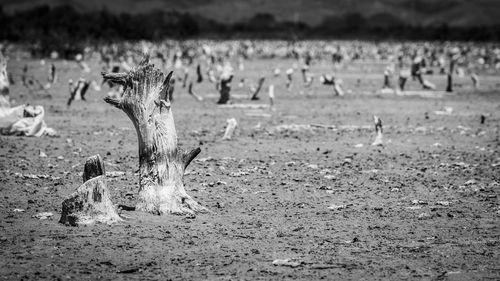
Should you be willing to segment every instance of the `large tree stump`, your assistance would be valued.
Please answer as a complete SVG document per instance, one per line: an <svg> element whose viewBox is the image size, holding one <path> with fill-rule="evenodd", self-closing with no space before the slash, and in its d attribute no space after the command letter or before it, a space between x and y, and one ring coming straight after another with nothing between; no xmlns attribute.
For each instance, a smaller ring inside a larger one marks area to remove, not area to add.
<svg viewBox="0 0 500 281"><path fill-rule="evenodd" d="M62 203L62 213L59 222L63 224L74 226L90 224L97 222L109 224L123 220L119 216L109 197L109 193L106 184L104 165L100 156L96 155L88 158L85 164L83 176L83 184Z"/></svg>
<svg viewBox="0 0 500 281"><path fill-rule="evenodd" d="M170 101L167 94L170 84L172 73L165 75L149 63L147 56L136 68L127 73L103 73L103 77L124 86L125 90L121 98L106 97L104 101L124 111L134 124L138 136L139 148L139 191L136 209L142 211L160 215L168 213L179 214L193 214L207 211L207 209L201 206L186 193L183 181L184 171L193 159L202 151L198 147L189 152L183 151L178 147L177 138Z"/></svg>

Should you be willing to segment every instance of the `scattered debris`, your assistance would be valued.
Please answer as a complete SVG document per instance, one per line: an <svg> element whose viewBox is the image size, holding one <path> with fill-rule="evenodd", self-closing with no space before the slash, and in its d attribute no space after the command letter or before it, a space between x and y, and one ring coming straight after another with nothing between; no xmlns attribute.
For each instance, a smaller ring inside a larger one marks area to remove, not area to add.
<svg viewBox="0 0 500 281"><path fill-rule="evenodd" d="M329 206L328 209L333 210L341 210L346 208L352 205L353 204L343 204L339 205L333 204Z"/></svg>
<svg viewBox="0 0 500 281"><path fill-rule="evenodd" d="M301 266L304 263L301 261L299 261L295 259L275 259L272 263L273 265L278 266L286 266L294 268L297 267Z"/></svg>
<svg viewBox="0 0 500 281"><path fill-rule="evenodd" d="M43 174L38 175L32 174L24 174L16 172L15 171L14 176L21 178L30 179L44 179L57 180L61 179L61 177L57 177L49 175Z"/></svg>
<svg viewBox="0 0 500 281"><path fill-rule="evenodd" d="M53 214L54 213L48 212L42 212L40 213L39 213L33 216L33 217L38 219L43 220L50 218L52 218Z"/></svg>

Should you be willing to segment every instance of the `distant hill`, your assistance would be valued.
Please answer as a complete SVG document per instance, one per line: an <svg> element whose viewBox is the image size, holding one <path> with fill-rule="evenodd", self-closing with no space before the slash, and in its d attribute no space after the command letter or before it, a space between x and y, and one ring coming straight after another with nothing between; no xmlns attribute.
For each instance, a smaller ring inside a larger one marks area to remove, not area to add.
<svg viewBox="0 0 500 281"><path fill-rule="evenodd" d="M500 25L500 0L140 0L29 0L0 0L4 12L11 13L28 9L41 5L57 6L64 5L69 5L79 12L88 12L105 8L111 12L116 13L142 14L154 11L177 11L200 15L224 23L233 23L251 18L256 14L273 14L277 20L294 21L301 21L313 26L320 24L326 18L338 17L351 13L357 13L368 19L368 24L387 26L397 25L403 22L410 25L437 26L445 24L455 27L466 27Z"/></svg>

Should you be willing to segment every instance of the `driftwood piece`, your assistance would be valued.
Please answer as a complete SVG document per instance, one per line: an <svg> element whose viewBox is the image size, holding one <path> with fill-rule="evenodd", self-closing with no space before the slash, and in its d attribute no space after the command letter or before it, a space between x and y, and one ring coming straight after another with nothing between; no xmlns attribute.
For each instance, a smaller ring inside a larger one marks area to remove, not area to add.
<svg viewBox="0 0 500 281"><path fill-rule="evenodd" d="M99 154L88 158L85 164L83 176L83 183L76 191L63 201L61 217L59 221L62 224L74 226L90 224L97 222L111 224L122 220L117 213L115 208L110 199L109 192L106 185L106 180L103 162Z"/></svg>
<svg viewBox="0 0 500 281"><path fill-rule="evenodd" d="M207 212L208 210L199 204L186 193L183 180L185 170L194 157L199 154L199 148L187 152L179 148L177 142L177 137L170 100L163 98L170 85L170 81L172 74L166 75L149 63L149 59L147 56L137 67L127 73L103 73L103 77L121 85L126 88L121 98L106 97L104 101L125 112L135 126L138 137L139 149L139 192L136 206L137 210L160 215L168 213L192 215L196 213Z"/></svg>

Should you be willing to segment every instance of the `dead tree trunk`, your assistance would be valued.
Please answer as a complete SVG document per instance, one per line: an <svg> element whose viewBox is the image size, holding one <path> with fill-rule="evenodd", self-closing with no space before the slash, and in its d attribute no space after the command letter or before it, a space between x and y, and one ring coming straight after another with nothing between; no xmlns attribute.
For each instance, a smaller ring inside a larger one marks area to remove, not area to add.
<svg viewBox="0 0 500 281"><path fill-rule="evenodd" d="M105 171L103 163L99 154L88 158L85 164L83 176L83 184L78 188L76 192L69 196L62 204L62 212L59 222L63 224L74 226L89 224L96 222L105 223L111 223L118 222L122 220L119 216L109 197L109 192L106 185Z"/></svg>
<svg viewBox="0 0 500 281"><path fill-rule="evenodd" d="M198 147L189 152L181 150L177 144L177 136L170 101L167 95L172 72L166 76L152 65L147 58L129 73L103 73L103 77L124 86L126 89L121 98L106 97L105 101L125 112L135 126L138 137L139 147L139 191L136 209L142 211L160 215L165 213L182 214L192 214L208 211L187 194L184 187L183 178L185 169L201 151Z"/></svg>

